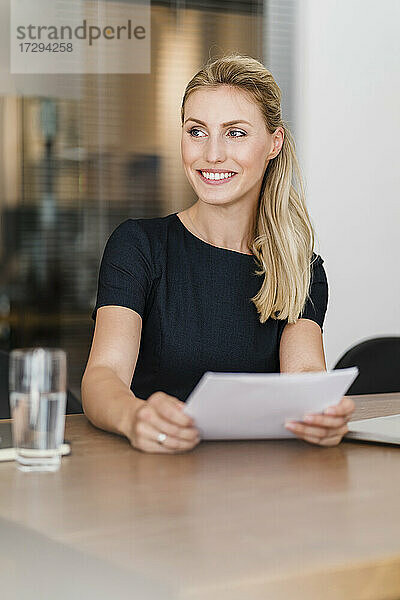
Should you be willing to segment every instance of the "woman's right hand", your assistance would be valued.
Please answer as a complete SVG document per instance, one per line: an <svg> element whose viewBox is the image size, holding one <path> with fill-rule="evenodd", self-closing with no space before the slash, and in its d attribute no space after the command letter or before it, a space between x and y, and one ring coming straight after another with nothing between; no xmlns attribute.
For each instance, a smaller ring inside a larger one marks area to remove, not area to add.
<svg viewBox="0 0 400 600"><path fill-rule="evenodd" d="M199 443L201 438L192 418L183 412L184 403L177 398L161 391L157 391L150 395L145 404L137 409L134 416L131 433L128 437L133 446L143 451L153 453L175 453L184 452L192 449ZM156 439L160 433L164 433L166 438L161 444Z"/></svg>

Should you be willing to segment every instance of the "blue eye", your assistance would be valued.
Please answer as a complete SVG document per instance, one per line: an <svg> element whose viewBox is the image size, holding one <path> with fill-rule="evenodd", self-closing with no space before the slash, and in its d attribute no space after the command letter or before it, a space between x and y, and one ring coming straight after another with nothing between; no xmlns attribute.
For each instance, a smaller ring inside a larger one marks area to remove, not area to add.
<svg viewBox="0 0 400 600"><path fill-rule="evenodd" d="M247 134L246 133L240 130L236 130L238 129L234 130L230 130L229 133L238 133L243 135L238 136L234 135L236 136L228 136L231 137L243 137Z"/></svg>
<svg viewBox="0 0 400 600"><path fill-rule="evenodd" d="M202 136L194 135L193 136L193 132L196 131L202 131L199 129L194 127L192 128L187 132L193 137L200 137Z"/></svg>

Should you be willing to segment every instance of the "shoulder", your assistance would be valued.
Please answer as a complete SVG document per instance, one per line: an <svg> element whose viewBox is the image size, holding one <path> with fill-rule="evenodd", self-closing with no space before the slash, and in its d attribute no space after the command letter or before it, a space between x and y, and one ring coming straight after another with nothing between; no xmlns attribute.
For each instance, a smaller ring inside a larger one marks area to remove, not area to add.
<svg viewBox="0 0 400 600"><path fill-rule="evenodd" d="M121 249L126 248L130 249L135 248L139 248L144 252L153 255L158 255L167 237L169 228L171 227L174 215L168 215L164 217L144 218L130 218L122 222L116 227L108 238L107 245Z"/></svg>
<svg viewBox="0 0 400 600"><path fill-rule="evenodd" d="M312 254L311 260L311 264L314 265L314 264L318 265L322 265L324 263L324 259L319 255L314 252Z"/></svg>
<svg viewBox="0 0 400 600"><path fill-rule="evenodd" d="M145 218L129 218L119 224L113 231L109 237L124 241L133 242L147 239L150 242L159 239L161 232L167 230L168 226L169 216L165 217Z"/></svg>
<svg viewBox="0 0 400 600"><path fill-rule="evenodd" d="M314 252L313 251L311 261L311 273L313 282L320 282L327 283L327 279L325 269L323 265L325 260L319 255Z"/></svg>
<svg viewBox="0 0 400 600"><path fill-rule="evenodd" d="M133 267L137 268L139 264L143 266L144 270L153 277L157 276L163 268L166 254L164 250L168 236L169 229L174 226L174 214L165 217L145 218L131 218L122 222L113 230L106 243L102 262L110 263L131 271Z"/></svg>

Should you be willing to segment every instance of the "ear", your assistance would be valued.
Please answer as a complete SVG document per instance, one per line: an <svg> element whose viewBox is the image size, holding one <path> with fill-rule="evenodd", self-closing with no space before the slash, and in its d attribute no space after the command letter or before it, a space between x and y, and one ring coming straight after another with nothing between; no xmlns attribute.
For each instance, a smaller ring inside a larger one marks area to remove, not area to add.
<svg viewBox="0 0 400 600"><path fill-rule="evenodd" d="M276 157L279 153L282 147L284 139L284 130L282 127L278 127L274 133L273 136L273 147L271 151L272 154L273 152L273 156L270 156L271 159Z"/></svg>

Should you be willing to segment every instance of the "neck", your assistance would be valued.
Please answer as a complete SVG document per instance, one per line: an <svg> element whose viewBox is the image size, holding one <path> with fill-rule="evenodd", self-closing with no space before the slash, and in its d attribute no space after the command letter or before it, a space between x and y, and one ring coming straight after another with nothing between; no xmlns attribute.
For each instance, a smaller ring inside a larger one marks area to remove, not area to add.
<svg viewBox="0 0 400 600"><path fill-rule="evenodd" d="M248 254L252 254L250 247L253 232L255 223L255 215L254 211L250 212L241 208L229 207L213 206L206 206L198 202L187 210L189 219L198 236L205 241L215 246Z"/></svg>

